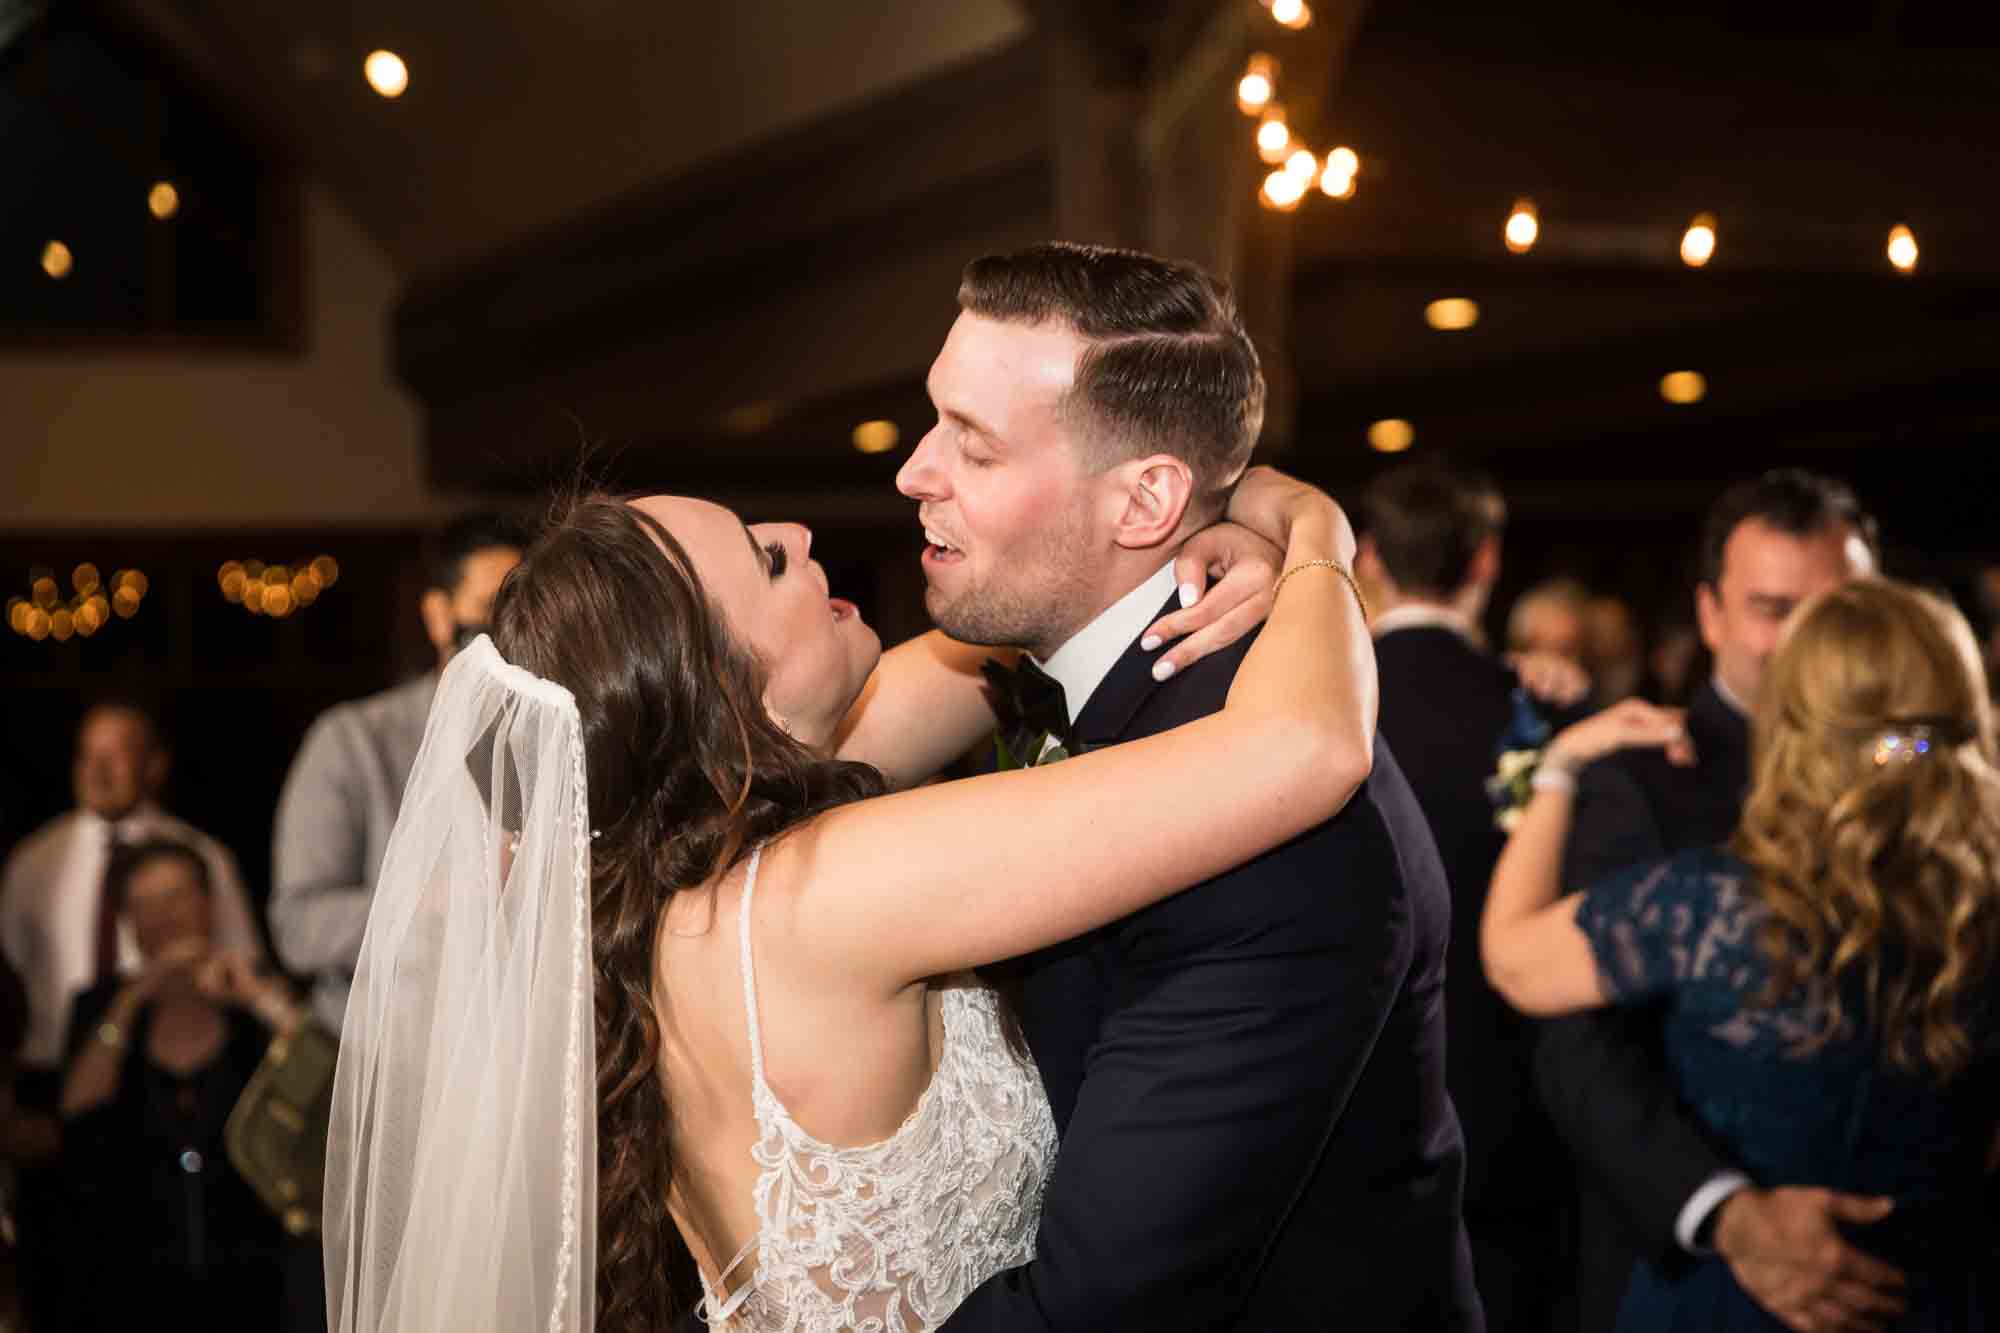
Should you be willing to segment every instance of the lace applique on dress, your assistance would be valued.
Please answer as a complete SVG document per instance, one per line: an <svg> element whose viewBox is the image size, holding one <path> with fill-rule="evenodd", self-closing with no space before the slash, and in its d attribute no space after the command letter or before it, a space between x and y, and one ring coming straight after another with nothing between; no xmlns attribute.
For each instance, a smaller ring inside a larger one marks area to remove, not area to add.
<svg viewBox="0 0 2000 1333"><path fill-rule="evenodd" d="M752 1064L753 1107L760 1135L753 1151L761 1171L755 1187L759 1232L717 1279L718 1288L747 1259L753 1263L748 1282L726 1301L704 1281L703 1318L713 1326L750 1333L911 1333L936 1327L987 1276L1031 1259L1043 1188L1055 1157L1057 1134L1038 1075L1007 1048L997 998L984 988L952 988L942 994L944 1049L936 1071L914 1110L890 1138L862 1148L839 1148L817 1140L794 1121L766 1083L748 925L761 851L751 856L739 917L741 960Z"/></svg>

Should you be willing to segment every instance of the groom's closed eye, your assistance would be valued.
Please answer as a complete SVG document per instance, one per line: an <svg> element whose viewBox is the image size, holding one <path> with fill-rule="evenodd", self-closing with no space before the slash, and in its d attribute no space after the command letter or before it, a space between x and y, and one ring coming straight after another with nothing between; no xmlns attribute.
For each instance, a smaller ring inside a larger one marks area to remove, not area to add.
<svg viewBox="0 0 2000 1333"><path fill-rule="evenodd" d="M770 542L762 548L767 558L769 577L774 580L782 576L786 571L788 563L788 554L785 547L780 542Z"/></svg>

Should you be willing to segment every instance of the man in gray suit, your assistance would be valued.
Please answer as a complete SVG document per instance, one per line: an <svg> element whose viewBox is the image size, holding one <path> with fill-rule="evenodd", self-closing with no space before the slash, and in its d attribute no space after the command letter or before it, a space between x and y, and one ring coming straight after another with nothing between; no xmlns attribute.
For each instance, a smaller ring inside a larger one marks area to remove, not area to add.
<svg viewBox="0 0 2000 1333"><path fill-rule="evenodd" d="M437 652L439 668L381 693L330 708L309 729L282 789L275 822L270 923L277 950L288 969L314 978L313 1013L334 1032L339 1030L379 868L425 728L439 673L456 651L486 629L499 584L518 562L529 537L524 525L503 514L480 511L459 517L434 538L420 610L427 635Z"/></svg>

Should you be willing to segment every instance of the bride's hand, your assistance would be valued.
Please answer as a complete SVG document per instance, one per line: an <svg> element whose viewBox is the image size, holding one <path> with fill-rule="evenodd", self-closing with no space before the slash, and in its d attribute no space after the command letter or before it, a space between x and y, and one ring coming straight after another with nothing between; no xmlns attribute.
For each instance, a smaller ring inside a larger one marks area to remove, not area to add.
<svg viewBox="0 0 2000 1333"><path fill-rule="evenodd" d="M1296 524L1312 524L1331 541L1332 557L1351 568L1354 561L1356 542L1352 527L1340 505L1322 491L1268 466L1249 469L1232 492L1226 517L1284 548L1289 547Z"/></svg>
<svg viewBox="0 0 2000 1333"><path fill-rule="evenodd" d="M1233 643L1268 618L1282 554L1278 547L1248 529L1225 520L1200 531L1185 544L1175 562L1175 576L1183 609L1164 616L1149 627L1141 641L1142 650L1153 651L1164 643L1180 640L1160 658L1171 667L1155 667L1170 675Z"/></svg>

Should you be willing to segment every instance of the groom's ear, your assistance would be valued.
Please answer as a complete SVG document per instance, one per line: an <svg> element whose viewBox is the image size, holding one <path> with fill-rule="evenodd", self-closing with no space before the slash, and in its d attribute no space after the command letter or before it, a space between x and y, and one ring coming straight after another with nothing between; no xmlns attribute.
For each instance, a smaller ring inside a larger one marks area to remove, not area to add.
<svg viewBox="0 0 2000 1333"><path fill-rule="evenodd" d="M1113 541L1127 549L1145 549L1169 544L1178 534L1192 500L1195 485L1191 470L1184 461L1168 454L1158 454L1124 463L1113 470L1117 488L1118 513L1113 524Z"/></svg>

